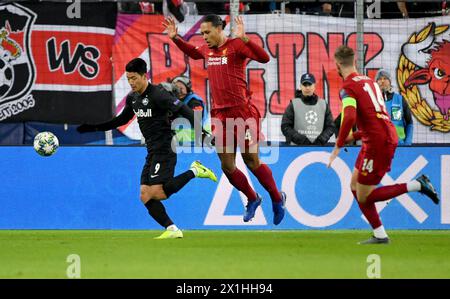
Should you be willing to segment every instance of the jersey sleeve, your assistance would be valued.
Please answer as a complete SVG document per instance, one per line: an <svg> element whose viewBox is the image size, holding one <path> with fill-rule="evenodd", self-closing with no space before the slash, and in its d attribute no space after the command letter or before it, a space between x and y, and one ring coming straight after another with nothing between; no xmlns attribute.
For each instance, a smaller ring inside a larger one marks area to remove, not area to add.
<svg viewBox="0 0 450 299"><path fill-rule="evenodd" d="M346 137L350 134L353 127L356 122L356 115L357 103L356 99L353 95L354 95L350 88L343 88L340 92L340 96L342 103L341 124L337 141L336 142L337 147L343 147L345 144Z"/></svg>
<svg viewBox="0 0 450 299"><path fill-rule="evenodd" d="M270 59L270 58L267 52L261 47L249 39L246 43L240 39L237 39L240 44L239 51L241 54L243 56L259 62L262 63L267 63Z"/></svg>
<svg viewBox="0 0 450 299"><path fill-rule="evenodd" d="M152 97L153 97L157 106L164 110L167 110L172 112L175 113L184 105L183 102L178 99L172 94L163 88L162 86L158 85L159 86L155 86Z"/></svg>
<svg viewBox="0 0 450 299"><path fill-rule="evenodd" d="M191 45L191 44L185 41L179 36L173 41L177 46L177 47L187 55L192 58L196 60L199 59L203 59L204 57L200 47Z"/></svg>
<svg viewBox="0 0 450 299"><path fill-rule="evenodd" d="M344 99L349 98L351 98L355 100L356 102L356 96L353 91L352 91L350 87L347 86L347 87L342 88L340 91L340 97L341 101L344 101Z"/></svg>
<svg viewBox="0 0 450 299"><path fill-rule="evenodd" d="M126 124L133 118L134 114L131 104L132 96L133 95L129 94L126 99L126 103L124 108L120 114L109 121L99 124L96 125L97 130L102 131L107 131L118 127Z"/></svg>

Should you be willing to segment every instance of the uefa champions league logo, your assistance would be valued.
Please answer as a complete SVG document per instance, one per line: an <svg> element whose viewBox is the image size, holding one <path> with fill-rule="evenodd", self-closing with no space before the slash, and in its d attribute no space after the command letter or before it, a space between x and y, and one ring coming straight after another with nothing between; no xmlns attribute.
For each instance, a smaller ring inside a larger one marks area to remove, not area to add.
<svg viewBox="0 0 450 299"><path fill-rule="evenodd" d="M311 110L305 114L305 119L309 125L314 125L316 124L318 120L318 116L316 112Z"/></svg>

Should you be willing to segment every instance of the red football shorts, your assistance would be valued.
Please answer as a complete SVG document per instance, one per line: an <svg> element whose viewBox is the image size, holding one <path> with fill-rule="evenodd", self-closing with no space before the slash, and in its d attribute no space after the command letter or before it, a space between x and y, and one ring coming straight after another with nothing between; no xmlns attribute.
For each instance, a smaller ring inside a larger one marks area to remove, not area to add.
<svg viewBox="0 0 450 299"><path fill-rule="evenodd" d="M358 183L366 185L378 185L381 181L383 177L386 173L390 171L392 161L394 157L395 152L397 145L388 143L381 142L378 144L363 144L362 146L355 164L355 168L359 171L358 179Z"/></svg>
<svg viewBox="0 0 450 299"><path fill-rule="evenodd" d="M222 150L226 147L226 152L234 152L238 144L242 151L246 151L253 145L258 144L259 140L264 140L264 136L261 131L261 117L257 108L253 104L249 103L244 105L220 109L213 109L211 112L211 121L213 134L215 138L215 145L218 150Z"/></svg>

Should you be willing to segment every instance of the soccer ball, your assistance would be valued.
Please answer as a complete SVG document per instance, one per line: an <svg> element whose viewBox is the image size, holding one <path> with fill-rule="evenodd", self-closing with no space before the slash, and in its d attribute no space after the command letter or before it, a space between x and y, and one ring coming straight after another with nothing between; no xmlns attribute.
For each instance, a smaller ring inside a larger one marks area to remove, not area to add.
<svg viewBox="0 0 450 299"><path fill-rule="evenodd" d="M41 132L35 136L33 145L35 150L39 155L44 156L50 156L54 154L58 148L59 146L59 141L58 139L53 133L49 132Z"/></svg>

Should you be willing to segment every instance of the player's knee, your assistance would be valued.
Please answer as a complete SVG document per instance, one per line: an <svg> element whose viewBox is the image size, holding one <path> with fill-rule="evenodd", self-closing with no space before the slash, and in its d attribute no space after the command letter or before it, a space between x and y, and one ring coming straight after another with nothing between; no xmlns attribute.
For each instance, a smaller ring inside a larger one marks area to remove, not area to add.
<svg viewBox="0 0 450 299"><path fill-rule="evenodd" d="M159 190L152 195L152 199L157 200L163 200L167 199L167 197L164 191L163 190Z"/></svg>
<svg viewBox="0 0 450 299"><path fill-rule="evenodd" d="M253 170L259 167L260 164L259 159L256 158L252 156L244 156L243 154L243 160L246 165L249 169Z"/></svg>
<svg viewBox="0 0 450 299"><path fill-rule="evenodd" d="M162 195L160 192L156 192L153 190L141 190L140 195L140 200L145 204L147 201L152 200L160 200L165 199L164 192L162 192Z"/></svg>
<svg viewBox="0 0 450 299"><path fill-rule="evenodd" d="M149 192L142 190L140 192L140 199L144 204L148 201L152 199L151 196L151 194Z"/></svg>
<svg viewBox="0 0 450 299"><path fill-rule="evenodd" d="M221 168L222 170L225 174L229 174L233 173L236 167L234 163L226 163L222 162L221 164Z"/></svg>
<svg viewBox="0 0 450 299"><path fill-rule="evenodd" d="M368 196L360 195L359 195L357 199L359 203L364 204L366 203L367 197Z"/></svg>

